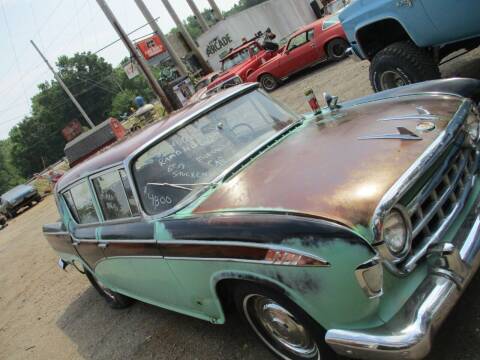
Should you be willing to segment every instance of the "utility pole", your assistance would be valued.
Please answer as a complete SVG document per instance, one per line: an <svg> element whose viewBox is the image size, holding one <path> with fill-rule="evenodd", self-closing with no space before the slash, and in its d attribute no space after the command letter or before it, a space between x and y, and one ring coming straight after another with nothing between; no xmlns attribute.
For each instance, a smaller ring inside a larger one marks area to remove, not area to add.
<svg viewBox="0 0 480 360"><path fill-rule="evenodd" d="M134 57L153 91L158 96L166 110L171 113L174 109L171 103L163 90L160 86L145 60L140 56L136 50L135 46L128 37L128 36L117 20L105 1L106 0L97 0L98 4L113 27L132 56Z"/></svg>
<svg viewBox="0 0 480 360"><path fill-rule="evenodd" d="M31 43L40 56L52 72L55 78L66 93L77 108L83 117L87 122L92 129L96 126L94 124L91 120L82 107L70 91L61 78L53 68L40 50L37 46L33 40L30 40Z"/></svg>
<svg viewBox="0 0 480 360"><path fill-rule="evenodd" d="M135 0L135 2L138 7L154 32L158 35L165 46L169 54L179 71L180 75L184 76L188 75L188 71L185 65L178 56L167 38L163 33L149 10L146 6L143 0Z"/></svg>
<svg viewBox="0 0 480 360"><path fill-rule="evenodd" d="M224 20L224 17L221 11L217 5L215 1L216 0L208 0L209 3L212 8L213 12L213 13L215 17L218 21Z"/></svg>
<svg viewBox="0 0 480 360"><path fill-rule="evenodd" d="M162 0L163 3L166 9L169 13L171 17L174 21L178 29L187 43L191 50L195 55L200 63L204 72L209 73L213 71L210 65L201 52L196 43L178 16L168 0Z"/></svg>
<svg viewBox="0 0 480 360"><path fill-rule="evenodd" d="M206 21L201 13L193 0L187 0L187 2L192 11L197 19L201 28L202 28L202 31L205 32L209 29L209 27Z"/></svg>

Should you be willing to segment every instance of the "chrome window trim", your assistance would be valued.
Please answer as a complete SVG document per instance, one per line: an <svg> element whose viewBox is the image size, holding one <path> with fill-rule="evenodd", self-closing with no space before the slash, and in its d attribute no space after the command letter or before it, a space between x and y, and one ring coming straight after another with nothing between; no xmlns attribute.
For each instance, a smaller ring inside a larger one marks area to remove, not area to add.
<svg viewBox="0 0 480 360"><path fill-rule="evenodd" d="M158 242L154 239L138 239L132 240L112 239L103 239L99 241L103 242L101 243L114 244L127 244L150 243L154 244Z"/></svg>
<svg viewBox="0 0 480 360"><path fill-rule="evenodd" d="M447 126L442 132L430 145L425 151L402 175L381 199L374 212L371 222L371 227L373 235L373 246L378 245L382 242L383 221L385 217L399 201L401 198L410 188L423 174L425 170L432 166L435 161L443 154L443 150L454 140L455 136L461 128L474 103L469 99L462 98L463 100ZM395 268L391 265L390 268Z"/></svg>
<svg viewBox="0 0 480 360"><path fill-rule="evenodd" d="M66 231L62 232L47 232L43 231L42 234L49 236L47 235L58 236L71 236L71 234L70 233Z"/></svg>

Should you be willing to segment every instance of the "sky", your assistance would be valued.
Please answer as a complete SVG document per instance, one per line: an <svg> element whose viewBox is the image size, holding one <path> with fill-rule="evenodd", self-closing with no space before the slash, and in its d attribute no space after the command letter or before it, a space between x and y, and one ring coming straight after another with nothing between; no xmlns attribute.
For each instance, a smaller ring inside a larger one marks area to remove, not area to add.
<svg viewBox="0 0 480 360"><path fill-rule="evenodd" d="M53 66L60 55L72 55L77 52L96 51L118 38L115 32L95 0L0 0L0 74L0 140L7 138L10 130L17 123L30 114L30 98L38 92L37 84L52 80L53 76L29 42L33 39ZM108 4L124 29L128 32L146 23L142 15L135 4L134 0L107 0ZM160 0L144 0L154 17L160 17L158 23L163 32L167 33L175 25ZM115 66L129 53L122 43L118 43L102 51L98 55L103 57ZM170 0L178 15L184 19L192 14L186 0ZM230 9L239 0L215 0L222 11ZM151 33L151 29L147 27L131 35L132 39ZM209 8L208 0L194 0L200 9Z"/></svg>

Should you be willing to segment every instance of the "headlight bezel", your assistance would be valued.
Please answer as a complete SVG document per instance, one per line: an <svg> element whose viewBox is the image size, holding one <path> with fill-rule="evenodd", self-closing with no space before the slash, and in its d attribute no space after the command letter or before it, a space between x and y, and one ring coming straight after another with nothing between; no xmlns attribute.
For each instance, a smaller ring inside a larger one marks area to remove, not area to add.
<svg viewBox="0 0 480 360"><path fill-rule="evenodd" d="M398 263L405 259L410 252L412 245L412 227L411 223L410 218L407 213L407 209L400 205L395 205L391 210L387 212L383 218L382 230L381 233L381 240L376 246L382 258L393 263ZM389 216L392 216L392 214L398 214L401 218L403 222L405 230L405 240L404 245L401 251L396 251L391 248L385 238L385 225L387 221Z"/></svg>

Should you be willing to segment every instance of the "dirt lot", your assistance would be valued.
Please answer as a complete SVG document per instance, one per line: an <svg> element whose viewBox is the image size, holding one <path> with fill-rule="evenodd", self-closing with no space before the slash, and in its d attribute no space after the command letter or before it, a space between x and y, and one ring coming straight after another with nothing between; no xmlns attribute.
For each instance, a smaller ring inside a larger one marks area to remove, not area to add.
<svg viewBox="0 0 480 360"><path fill-rule="evenodd" d="M41 235L41 224L57 221L58 216L52 197L48 197L38 205L13 220L6 229L0 231L0 359L232 359L272 359L271 355L257 342L244 325L235 320L222 327L140 303L126 310L120 311L111 310L89 285L85 277L70 269L65 274L55 266L57 258ZM342 101L371 93L368 77L368 64L347 60L338 64L324 64L311 71L299 75L275 92L274 96L300 111L308 110L303 95L304 88L313 88L319 97L324 90L338 96ZM480 359L480 277L478 274L438 335L430 359ZM444 76L467 76L480 78L480 49L441 67Z"/></svg>

